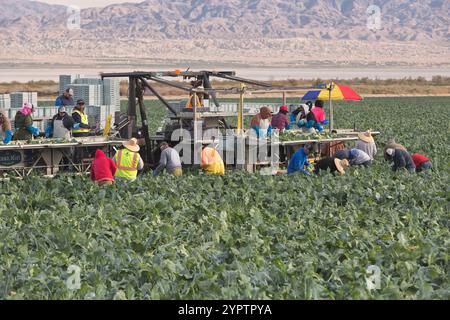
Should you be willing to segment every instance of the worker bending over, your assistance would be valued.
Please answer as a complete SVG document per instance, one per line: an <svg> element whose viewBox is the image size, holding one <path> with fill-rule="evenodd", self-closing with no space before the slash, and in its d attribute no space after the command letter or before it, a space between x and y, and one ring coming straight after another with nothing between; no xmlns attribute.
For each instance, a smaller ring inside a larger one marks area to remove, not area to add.
<svg viewBox="0 0 450 320"><path fill-rule="evenodd" d="M167 142L162 142L160 145L161 154L160 161L158 166L153 173L153 177L158 175L165 170L170 174L177 177L182 176L182 168L181 161L180 157L178 153L175 149L171 148Z"/></svg>
<svg viewBox="0 0 450 320"><path fill-rule="evenodd" d="M115 179L118 180L136 181L138 170L143 170L144 166L144 163L139 153L140 148L137 142L137 139L133 138L128 141L123 143L123 147L119 150L118 150L113 159L117 166L117 170L115 173Z"/></svg>
<svg viewBox="0 0 450 320"><path fill-rule="evenodd" d="M309 144L306 144L305 146L297 150L294 154L290 160L288 164L288 172L286 172L290 175L299 172L309 176L312 168L308 161L308 158L309 154L313 152L313 145Z"/></svg>
<svg viewBox="0 0 450 320"><path fill-rule="evenodd" d="M385 153L385 157L388 161L393 162L392 170L394 171L398 171L402 169L407 169L410 173L414 173L416 171L416 167L413 160L411 156L407 151L400 149L398 149L388 148Z"/></svg>
<svg viewBox="0 0 450 320"><path fill-rule="evenodd" d="M101 149L96 150L95 158L92 164L91 169L91 180L95 182L100 185L112 185L114 182L114 177L117 170L117 166L115 162L111 159L107 157Z"/></svg>
<svg viewBox="0 0 450 320"><path fill-rule="evenodd" d="M201 154L201 168L208 174L224 175L225 173L225 166L223 161L220 155L215 148L209 147L207 145L203 145L203 148Z"/></svg>
<svg viewBox="0 0 450 320"><path fill-rule="evenodd" d="M11 122L8 117L5 111L4 110L0 110L0 126L4 134L3 144L7 144L12 140L13 134L12 129Z"/></svg>

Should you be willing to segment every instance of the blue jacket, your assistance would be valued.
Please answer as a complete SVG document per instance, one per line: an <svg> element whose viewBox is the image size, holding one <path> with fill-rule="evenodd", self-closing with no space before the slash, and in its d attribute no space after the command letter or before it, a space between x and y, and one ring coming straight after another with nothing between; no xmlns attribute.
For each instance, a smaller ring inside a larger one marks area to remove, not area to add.
<svg viewBox="0 0 450 320"><path fill-rule="evenodd" d="M301 172L307 175L309 175L309 173L305 170L305 166L309 165L308 161L308 157L305 152L303 147L302 147L294 153L294 154L290 160L288 166L288 174L292 174L296 172Z"/></svg>

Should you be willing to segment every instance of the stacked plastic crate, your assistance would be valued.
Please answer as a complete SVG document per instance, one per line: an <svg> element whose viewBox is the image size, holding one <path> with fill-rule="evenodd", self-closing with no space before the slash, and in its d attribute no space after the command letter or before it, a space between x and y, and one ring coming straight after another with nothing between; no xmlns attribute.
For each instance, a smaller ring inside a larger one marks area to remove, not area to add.
<svg viewBox="0 0 450 320"><path fill-rule="evenodd" d="M38 96L37 92L15 92L10 94L11 102L11 108L21 108L23 104L27 102L33 104L36 108L38 104Z"/></svg>
<svg viewBox="0 0 450 320"><path fill-rule="evenodd" d="M9 94L0 94L0 109L7 110L11 108L11 99Z"/></svg>

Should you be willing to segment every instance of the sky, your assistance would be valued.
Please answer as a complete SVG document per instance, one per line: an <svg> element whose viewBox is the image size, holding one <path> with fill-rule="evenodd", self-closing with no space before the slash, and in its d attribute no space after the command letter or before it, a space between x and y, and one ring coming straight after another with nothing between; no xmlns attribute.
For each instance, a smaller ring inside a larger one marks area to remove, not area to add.
<svg viewBox="0 0 450 320"><path fill-rule="evenodd" d="M135 2L142 2L145 0L36 0L36 1L48 3L53 4L74 5L81 7L79 8L96 7L102 7L107 5L116 3Z"/></svg>

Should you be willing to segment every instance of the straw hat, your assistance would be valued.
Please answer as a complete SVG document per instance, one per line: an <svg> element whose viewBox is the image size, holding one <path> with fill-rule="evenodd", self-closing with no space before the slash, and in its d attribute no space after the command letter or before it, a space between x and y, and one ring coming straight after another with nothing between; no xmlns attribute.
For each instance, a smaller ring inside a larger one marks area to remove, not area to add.
<svg viewBox="0 0 450 320"><path fill-rule="evenodd" d="M374 140L373 138L370 130L367 131L362 133L358 133L358 138L361 140L365 142L370 143L374 142Z"/></svg>
<svg viewBox="0 0 450 320"><path fill-rule="evenodd" d="M136 138L133 138L128 141L124 142L123 141L123 146L129 150L133 152L139 152L140 148L138 144L138 142Z"/></svg>
<svg viewBox="0 0 450 320"><path fill-rule="evenodd" d="M349 163L347 159L341 160L336 158L334 161L335 164L337 169L341 174L345 174L345 170L349 167Z"/></svg>

